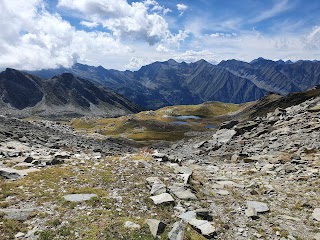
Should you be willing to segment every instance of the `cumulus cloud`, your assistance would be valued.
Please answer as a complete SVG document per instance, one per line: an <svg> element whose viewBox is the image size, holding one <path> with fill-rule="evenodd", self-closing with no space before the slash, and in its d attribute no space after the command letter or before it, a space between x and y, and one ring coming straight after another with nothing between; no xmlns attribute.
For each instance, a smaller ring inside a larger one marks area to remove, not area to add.
<svg viewBox="0 0 320 240"><path fill-rule="evenodd" d="M216 59L216 54L213 52L209 50L193 51L195 50L186 50L188 51L174 55L173 59L177 61L194 62L203 59L212 63L216 63L215 57Z"/></svg>
<svg viewBox="0 0 320 240"><path fill-rule="evenodd" d="M161 44L159 44L156 49L156 51L161 52L169 52L169 49L163 45Z"/></svg>
<svg viewBox="0 0 320 240"><path fill-rule="evenodd" d="M122 44L110 34L101 32L88 32L76 30L70 23L62 19L60 15L56 14L52 14L45 10L43 2L39 0L19 1L4 0L0 2L2 11L0 27L3 29L0 33L0 67L12 67L20 69L30 70L42 68L53 68L62 65L67 67L72 65L76 60L97 54L103 55L119 53L127 53L131 51L131 48Z"/></svg>
<svg viewBox="0 0 320 240"><path fill-rule="evenodd" d="M98 23L112 32L115 37L122 40L143 40L147 42L151 45L153 45L171 36L168 25L165 19L154 11L161 11L162 13L166 13L171 10L162 7L155 1L150 0L142 2L133 2L130 4L125 0L59 0L58 7L79 11L86 20ZM149 13L150 7L153 13Z"/></svg>
<svg viewBox="0 0 320 240"><path fill-rule="evenodd" d="M137 70L143 66L144 66L153 62L155 62L155 60L150 58L146 58L132 57L127 65L125 65L125 68L131 70Z"/></svg>

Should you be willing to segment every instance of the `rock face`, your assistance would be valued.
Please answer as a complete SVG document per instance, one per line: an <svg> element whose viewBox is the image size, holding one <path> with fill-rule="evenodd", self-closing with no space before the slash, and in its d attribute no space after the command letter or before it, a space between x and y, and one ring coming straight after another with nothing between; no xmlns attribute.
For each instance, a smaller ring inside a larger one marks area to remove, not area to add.
<svg viewBox="0 0 320 240"><path fill-rule="evenodd" d="M55 76L47 80L22 72L12 69L8 69L0 73L0 110L4 113L20 116L39 115L47 117L51 115L55 117L62 116L79 116L84 115L117 116L125 114L138 112L141 109L136 105L102 85L85 80L68 73L64 73L59 76Z"/></svg>

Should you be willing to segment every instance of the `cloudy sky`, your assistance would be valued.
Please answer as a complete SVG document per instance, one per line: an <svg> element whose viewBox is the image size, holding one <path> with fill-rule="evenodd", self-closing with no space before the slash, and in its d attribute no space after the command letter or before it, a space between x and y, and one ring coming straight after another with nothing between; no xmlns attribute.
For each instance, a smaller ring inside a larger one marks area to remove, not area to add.
<svg viewBox="0 0 320 240"><path fill-rule="evenodd" d="M146 0L142 1L108 0L0 0L0 68L13 67L11 68L30 70L62 66L69 67L76 62L97 66L122 70L126 69L135 70L142 66L155 61L163 61L172 58L178 61L194 62L200 59L204 59L212 63L217 63L226 59L237 59L247 61L260 57L276 60L320 59L320 0L181 0Z"/></svg>

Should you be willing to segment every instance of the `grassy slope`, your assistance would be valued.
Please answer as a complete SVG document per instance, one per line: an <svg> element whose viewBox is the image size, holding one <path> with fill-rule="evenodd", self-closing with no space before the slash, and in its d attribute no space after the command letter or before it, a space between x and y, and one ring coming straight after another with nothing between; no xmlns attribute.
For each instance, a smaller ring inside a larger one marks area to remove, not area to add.
<svg viewBox="0 0 320 240"><path fill-rule="evenodd" d="M97 133L108 136L117 137L121 136L124 137L139 141L160 140L165 140L172 141L181 139L184 137L184 133L191 131L206 131L205 126L209 124L214 125L218 125L222 120L222 116L242 109L244 105L222 103L220 102L210 102L205 104L195 105L170 106L154 111L147 111L132 115L124 116L116 118L86 119L84 118L72 120L71 125L76 131L83 131L89 134ZM202 117L201 121L192 119L186 120L189 124L183 125L178 125L171 123L179 120L169 116L182 116L185 115L193 115Z"/></svg>

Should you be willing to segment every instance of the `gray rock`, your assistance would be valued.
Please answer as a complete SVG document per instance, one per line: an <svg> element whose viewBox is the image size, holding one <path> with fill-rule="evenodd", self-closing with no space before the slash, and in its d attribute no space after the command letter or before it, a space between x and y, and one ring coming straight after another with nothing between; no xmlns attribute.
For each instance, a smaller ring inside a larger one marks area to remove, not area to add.
<svg viewBox="0 0 320 240"><path fill-rule="evenodd" d="M162 153L155 153L151 155L153 156L152 157L156 160L160 162L169 161L169 160L168 156Z"/></svg>
<svg viewBox="0 0 320 240"><path fill-rule="evenodd" d="M20 174L19 170L18 170L11 168L0 168L0 176L1 176L7 179L12 179L14 180L19 179L23 177L24 176Z"/></svg>
<svg viewBox="0 0 320 240"><path fill-rule="evenodd" d="M183 221L179 221L174 223L172 229L168 234L168 239L171 240L183 240L184 236L184 232L186 227L186 223Z"/></svg>
<svg viewBox="0 0 320 240"><path fill-rule="evenodd" d="M230 194L229 191L225 190L219 190L215 192L218 194L224 196L226 196Z"/></svg>
<svg viewBox="0 0 320 240"><path fill-rule="evenodd" d="M269 210L269 206L268 208L267 204L261 202L255 201L247 201L247 207L250 208L254 208L257 212L258 213L268 212Z"/></svg>
<svg viewBox="0 0 320 240"><path fill-rule="evenodd" d="M188 222L192 219L196 218L196 212L194 211L189 211L187 212L186 212L182 214L181 213L178 217L183 220L186 220L184 221Z"/></svg>
<svg viewBox="0 0 320 240"><path fill-rule="evenodd" d="M320 240L320 233L316 233L314 236L314 239L316 240Z"/></svg>
<svg viewBox="0 0 320 240"><path fill-rule="evenodd" d="M253 207L249 207L245 210L245 214L246 216L254 219L258 217L257 214L257 210Z"/></svg>
<svg viewBox="0 0 320 240"><path fill-rule="evenodd" d="M203 235L207 237L213 237L211 236L215 235L216 231L215 227L208 221L204 220L200 220L193 218L195 219L191 219L188 223L193 227L197 229Z"/></svg>
<svg viewBox="0 0 320 240"><path fill-rule="evenodd" d="M173 203L174 201L173 197L169 194L167 193L163 193L155 196L149 197L153 200L154 204L170 203Z"/></svg>
<svg viewBox="0 0 320 240"><path fill-rule="evenodd" d="M236 132L235 130L221 129L220 129L213 135L213 139L212 141L217 143L218 144L225 144L227 143L235 136Z"/></svg>
<svg viewBox="0 0 320 240"><path fill-rule="evenodd" d="M173 186L169 187L170 192L173 194L178 198L183 200L187 200L190 199L195 200L197 199L196 195L192 193L190 189L185 189L184 185L180 184L174 184Z"/></svg>
<svg viewBox="0 0 320 240"><path fill-rule="evenodd" d="M190 168L185 166L177 166L177 168L176 166L174 170L176 174L177 173L181 174L181 175L184 181L184 184L187 184L188 183L191 176L193 172L194 171Z"/></svg>
<svg viewBox="0 0 320 240"><path fill-rule="evenodd" d="M34 158L30 156L29 156L25 158L24 162L28 163L32 163L34 160Z"/></svg>
<svg viewBox="0 0 320 240"><path fill-rule="evenodd" d="M165 193L166 191L166 185L157 177L150 177L146 179L147 182L151 189L150 194L153 195L158 195L162 193Z"/></svg>
<svg viewBox="0 0 320 240"><path fill-rule="evenodd" d="M315 220L320 221L320 208L315 208L312 214L312 216Z"/></svg>
<svg viewBox="0 0 320 240"><path fill-rule="evenodd" d="M210 221L212 220L212 216L209 214L209 210L204 208L200 209L198 209L194 212L196 212L196 216L199 218L201 218L201 219Z"/></svg>
<svg viewBox="0 0 320 240"><path fill-rule="evenodd" d="M158 220L154 219L148 219L145 221L148 225L151 233L154 237L156 237L164 232L166 225L166 224Z"/></svg>
<svg viewBox="0 0 320 240"><path fill-rule="evenodd" d="M97 195L95 194L68 194L70 195L65 195L64 198L66 201L76 202L80 202L89 200L93 198L93 197L97 197Z"/></svg>
<svg viewBox="0 0 320 240"><path fill-rule="evenodd" d="M5 209L0 209L0 213L3 213L5 219L9 219L23 221L27 220L33 213L36 210L34 209L15 209L3 208Z"/></svg>
<svg viewBox="0 0 320 240"><path fill-rule="evenodd" d="M132 229L139 229L142 227L140 225L130 221L126 221L124 225L124 227Z"/></svg>
<svg viewBox="0 0 320 240"><path fill-rule="evenodd" d="M17 238L21 238L25 236L25 233L19 232L17 234L16 233L14 237Z"/></svg>

